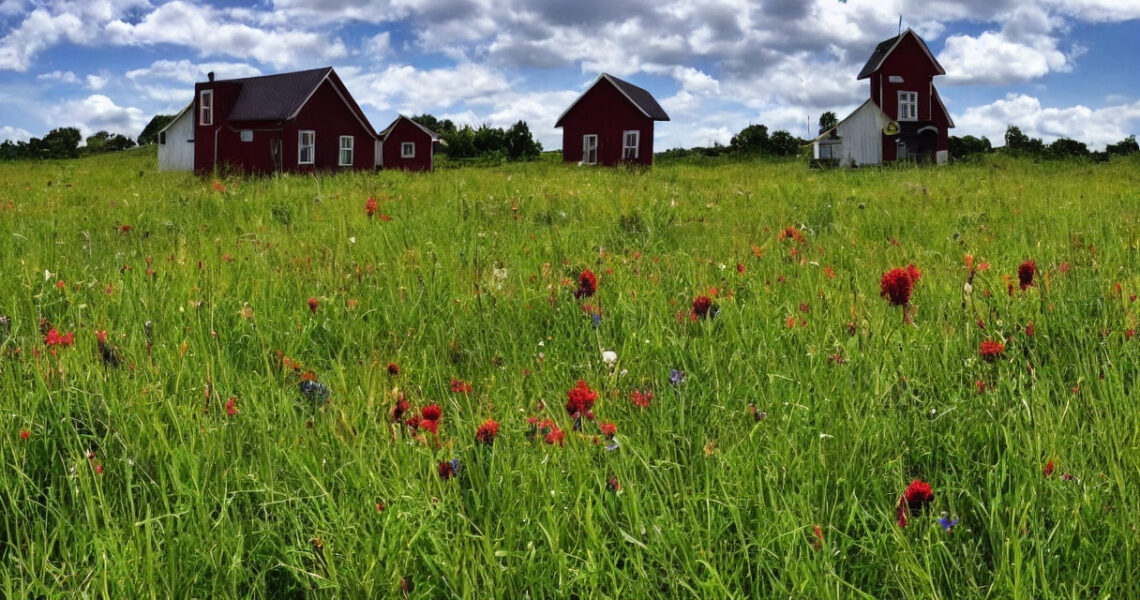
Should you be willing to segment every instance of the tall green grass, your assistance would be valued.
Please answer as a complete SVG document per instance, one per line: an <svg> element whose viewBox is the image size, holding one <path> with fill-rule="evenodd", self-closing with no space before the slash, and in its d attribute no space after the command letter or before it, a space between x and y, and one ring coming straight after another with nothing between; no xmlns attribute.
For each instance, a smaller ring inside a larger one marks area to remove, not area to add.
<svg viewBox="0 0 1140 600"><path fill-rule="evenodd" d="M543 163L420 174L378 173L219 180L156 172L153 153L146 150L74 161L0 164L0 310L0 417L4 476L0 480L0 596L7 597L808 597L1136 597L1140 421L1134 399L1140 341L1130 336L1137 325L1138 163L1037 163L1000 158L962 166L821 172L793 163L661 165L648 172L586 169ZM620 449L606 451L593 421L575 433L562 405L578 378L599 392L596 417L617 424ZM912 297L910 324L878 294L881 274L912 263L923 272ZM398 393L417 409L434 401L444 408L438 435L415 435L388 418ZM894 521L898 497L916 477L932 484L936 500L902 529ZM554 419L568 435L563 448L527 438L529 416ZM284 356L332 391L328 404L310 402ZM714 288L719 314L712 320L690 320L691 301ZM575 301L576 278L587 267L599 276L597 296ZM124 365L104 366L94 336L105 329ZM493 448L475 443L475 429L488 417L502 424ZM1005 341L1005 354L993 364L980 359L977 348L986 339ZM1037 262L1036 286L1019 290L1017 268L1025 259ZM72 347L45 347L48 327L76 333ZM965 294L967 252L988 265ZM463 463L460 477L442 481L436 467L455 457ZM632 405L633 389L653 391L649 408ZM936 521L943 511L960 522L948 533ZM471 382L471 394L451 392L452 379ZM363 209L369 196L380 204L373 219ZM600 357L604 349L620 356L612 369ZM670 369L685 371L684 384L670 384ZM597 326L581 304L601 313ZM780 235L792 226L804 241Z"/></svg>

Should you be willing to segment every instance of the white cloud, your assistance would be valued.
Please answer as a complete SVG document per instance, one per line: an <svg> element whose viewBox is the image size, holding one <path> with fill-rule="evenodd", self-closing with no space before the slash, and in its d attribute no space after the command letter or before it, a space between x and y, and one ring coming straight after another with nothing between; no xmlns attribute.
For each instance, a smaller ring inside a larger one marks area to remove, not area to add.
<svg viewBox="0 0 1140 600"><path fill-rule="evenodd" d="M339 39L329 39L327 35L299 30L281 29L265 30L232 20L233 13L174 0L149 13L137 25L118 20L108 24L104 30L110 42L123 45L176 44L196 50L202 56L226 55L252 58L256 61L280 67L311 65L316 61L326 61L347 56L347 49Z"/></svg>
<svg viewBox="0 0 1140 600"><path fill-rule="evenodd" d="M363 46L363 52L369 58L374 59L384 57L391 53L390 36L390 32L384 31L365 40Z"/></svg>
<svg viewBox="0 0 1140 600"><path fill-rule="evenodd" d="M0 141L6 140L15 141L27 141L32 137L31 133L19 127L5 126L0 126Z"/></svg>
<svg viewBox="0 0 1140 600"><path fill-rule="evenodd" d="M64 41L82 45L93 45L101 41L99 33L103 24L124 14L133 9L150 6L147 0L93 0L73 2L58 1L49 3L49 8L40 6L28 13L20 24L0 40L0 70L11 70L23 72L29 69L34 58L42 51ZM1 13L16 15L6 7ZM11 10L22 7L23 3L17 3Z"/></svg>
<svg viewBox="0 0 1140 600"><path fill-rule="evenodd" d="M73 84L79 83L79 80L73 71L65 71L55 70L55 71L40 74L36 76L37 81L56 81L64 83Z"/></svg>
<svg viewBox="0 0 1140 600"><path fill-rule="evenodd" d="M1083 21L1098 22L1121 22L1131 20L1140 19L1140 4L1134 0L1043 0L1043 4L1053 8L1058 12Z"/></svg>
<svg viewBox="0 0 1140 600"><path fill-rule="evenodd" d="M261 70L245 63L210 62L196 63L186 59L176 60L160 60L153 62L149 67L134 69L126 72L126 77L137 82L151 82L157 80L168 80L192 85L197 82L206 81L209 73L214 72L219 79L231 79L258 76L262 74Z"/></svg>
<svg viewBox="0 0 1140 600"><path fill-rule="evenodd" d="M113 133L120 133L132 138L137 137L149 119L140 108L119 106L106 95L96 94L81 100L70 101L44 109L43 114L45 121L62 126L75 126L79 128L83 136L86 137L98 131L103 130Z"/></svg>
<svg viewBox="0 0 1140 600"><path fill-rule="evenodd" d="M1088 143L1091 148L1099 149L1108 144L1117 142L1134 133L1140 125L1140 102L1110 106L1094 109L1081 105L1060 108L1043 107L1037 98L1021 94L1009 94L1004 98L989 104L968 108L956 121L958 129L976 136L986 136L996 145L1004 144L1004 132L1009 125L1017 125L1027 136L1040 138L1046 143L1065 137Z"/></svg>
<svg viewBox="0 0 1140 600"><path fill-rule="evenodd" d="M109 77L91 74L90 74L85 77L88 88L95 91L99 91L106 85L109 80Z"/></svg>
<svg viewBox="0 0 1140 600"><path fill-rule="evenodd" d="M487 66L473 63L462 63L452 68L421 70L409 65L393 65L378 73L366 73L357 68L346 68L337 70L359 104L368 104L382 110L397 108L416 113L448 108L460 103L495 105L497 96L512 89L504 74Z"/></svg>

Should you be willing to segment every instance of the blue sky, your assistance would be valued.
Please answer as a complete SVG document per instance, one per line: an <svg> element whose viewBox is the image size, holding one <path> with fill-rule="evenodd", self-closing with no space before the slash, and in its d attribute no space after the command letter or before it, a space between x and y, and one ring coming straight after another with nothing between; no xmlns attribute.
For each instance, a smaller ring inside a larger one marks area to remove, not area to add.
<svg viewBox="0 0 1140 600"><path fill-rule="evenodd" d="M948 73L935 81L956 123L955 135L987 136L998 146L1007 124L1046 141L1068 136L1099 148L1140 132L1140 75L1136 68L1140 34L1140 0L533 0L264 0L242 3L219 0L0 0L0 139L28 139L60 126L78 126L85 136L102 129L135 137L155 113L175 113L191 99L193 84L211 70L223 79L333 65L377 129L398 115L427 112L463 123L505 126L524 119L548 150L562 146L554 120L602 70L651 90L673 119L657 126L656 150L724 142L753 122L807 136L824 110L843 117L868 96L867 83L854 78L876 44L897 33L899 20L922 35Z"/></svg>

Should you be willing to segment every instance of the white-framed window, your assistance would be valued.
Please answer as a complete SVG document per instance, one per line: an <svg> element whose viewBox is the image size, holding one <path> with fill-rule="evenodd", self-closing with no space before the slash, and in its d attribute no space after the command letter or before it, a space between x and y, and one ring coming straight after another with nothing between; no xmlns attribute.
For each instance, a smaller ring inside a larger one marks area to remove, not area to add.
<svg viewBox="0 0 1140 600"><path fill-rule="evenodd" d="M240 138L241 142L248 143L253 141L254 136L254 132L251 130L240 130Z"/></svg>
<svg viewBox="0 0 1140 600"><path fill-rule="evenodd" d="M623 134L623 160L638 159L639 155L639 146L640 134L639 130L626 130Z"/></svg>
<svg viewBox="0 0 1140 600"><path fill-rule="evenodd" d="M401 142L401 158L406 159L415 157L415 142Z"/></svg>
<svg viewBox="0 0 1140 600"><path fill-rule="evenodd" d="M340 136L339 141L339 166L353 166L354 162L354 136Z"/></svg>
<svg viewBox="0 0 1140 600"><path fill-rule="evenodd" d="M586 134L583 136L582 151L582 163L590 165L597 164L598 138L597 134Z"/></svg>
<svg viewBox="0 0 1140 600"><path fill-rule="evenodd" d="M205 126L209 126L213 124L213 90L201 90L199 102L199 125Z"/></svg>
<svg viewBox="0 0 1140 600"><path fill-rule="evenodd" d="M298 165L312 165L315 161L315 131L311 130L299 130L298 147Z"/></svg>
<svg viewBox="0 0 1140 600"><path fill-rule="evenodd" d="M898 121L912 121L917 120L918 102L918 96L917 92L907 91L898 91Z"/></svg>

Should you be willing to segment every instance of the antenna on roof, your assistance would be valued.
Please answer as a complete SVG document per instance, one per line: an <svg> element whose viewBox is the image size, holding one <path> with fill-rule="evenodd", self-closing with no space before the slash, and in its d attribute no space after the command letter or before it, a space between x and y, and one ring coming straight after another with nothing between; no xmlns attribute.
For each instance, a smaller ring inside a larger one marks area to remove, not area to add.
<svg viewBox="0 0 1140 600"><path fill-rule="evenodd" d="M901 13L899 16L898 33L898 35L901 35L902 17Z"/></svg>

